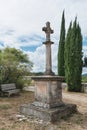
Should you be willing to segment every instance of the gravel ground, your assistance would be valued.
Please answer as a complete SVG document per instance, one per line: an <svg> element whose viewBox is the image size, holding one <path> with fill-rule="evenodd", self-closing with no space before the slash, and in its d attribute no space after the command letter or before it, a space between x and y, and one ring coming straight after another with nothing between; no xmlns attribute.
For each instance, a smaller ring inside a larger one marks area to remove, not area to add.
<svg viewBox="0 0 87 130"><path fill-rule="evenodd" d="M21 115L20 115L19 111L20 105L26 103L30 103L34 101L34 93L32 92L23 92L19 95L21 96L13 96L9 98L7 97L0 97L0 130L87 130L87 94L79 93L75 93L63 92L63 101L67 103L73 103L77 105L78 111L76 114L74 114L67 118L64 118L58 121L53 124L49 122L46 122L42 120L37 119L39 118L29 117L27 118Z"/></svg>

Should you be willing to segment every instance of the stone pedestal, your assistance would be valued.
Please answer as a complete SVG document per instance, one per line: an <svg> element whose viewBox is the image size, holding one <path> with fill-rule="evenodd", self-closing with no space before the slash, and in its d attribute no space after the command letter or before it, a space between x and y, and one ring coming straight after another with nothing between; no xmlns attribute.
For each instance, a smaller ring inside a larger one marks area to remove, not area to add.
<svg viewBox="0 0 87 130"><path fill-rule="evenodd" d="M68 104L64 104L62 101L62 89L61 84L64 79L63 77L55 76L51 76L47 75L49 76L40 76L32 77L32 78L35 82L35 101L33 103L29 104L25 104L20 107L20 112L23 114L31 116L29 115L31 115L39 118L44 120L51 121L55 121L60 118L64 116L69 115L71 113L76 111L76 105Z"/></svg>
<svg viewBox="0 0 87 130"><path fill-rule="evenodd" d="M63 104L62 101L62 94L61 81L65 80L64 79L63 77L53 76L40 76L36 77L33 77L33 78L35 81L35 102L33 104L36 106L46 108L53 108L59 106Z"/></svg>

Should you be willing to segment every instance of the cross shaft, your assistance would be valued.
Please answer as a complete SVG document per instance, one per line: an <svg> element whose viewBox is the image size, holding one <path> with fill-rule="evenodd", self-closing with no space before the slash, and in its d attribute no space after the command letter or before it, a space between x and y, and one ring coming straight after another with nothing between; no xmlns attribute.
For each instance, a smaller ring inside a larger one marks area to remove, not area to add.
<svg viewBox="0 0 87 130"><path fill-rule="evenodd" d="M46 45L46 67L45 74L48 75L54 75L54 73L52 71L52 67L51 54L51 44L53 44L53 42L51 42L50 36L53 32L53 31L50 27L50 22L47 22L46 25L47 26L42 28L42 29L46 34L46 42L43 43Z"/></svg>

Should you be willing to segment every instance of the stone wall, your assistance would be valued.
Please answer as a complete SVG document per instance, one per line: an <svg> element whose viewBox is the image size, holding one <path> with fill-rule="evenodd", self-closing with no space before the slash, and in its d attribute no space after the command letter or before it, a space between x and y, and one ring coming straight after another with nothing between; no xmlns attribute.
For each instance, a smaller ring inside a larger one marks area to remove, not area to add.
<svg viewBox="0 0 87 130"><path fill-rule="evenodd" d="M87 93L87 83L82 83L82 92Z"/></svg>
<svg viewBox="0 0 87 130"><path fill-rule="evenodd" d="M82 88L81 92L86 93L87 93L87 83L82 83ZM67 84L66 83L62 83L62 90L67 91Z"/></svg>
<svg viewBox="0 0 87 130"><path fill-rule="evenodd" d="M30 87L26 87L23 89L27 91L31 91L34 92L35 90L35 86L28 86ZM87 93L87 83L82 83L82 92ZM62 83L62 90L67 91L67 84L66 83Z"/></svg>

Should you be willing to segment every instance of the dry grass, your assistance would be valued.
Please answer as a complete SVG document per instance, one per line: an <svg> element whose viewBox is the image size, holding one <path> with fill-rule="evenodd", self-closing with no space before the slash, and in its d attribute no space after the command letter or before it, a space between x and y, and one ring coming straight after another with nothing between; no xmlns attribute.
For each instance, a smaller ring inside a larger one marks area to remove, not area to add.
<svg viewBox="0 0 87 130"><path fill-rule="evenodd" d="M0 130L87 130L87 105L85 101L87 101L87 95L81 94L77 95L79 94L73 93L75 94L69 93L63 93L63 99L65 102L76 103L78 107L79 112L75 114L68 118L64 118L57 122L53 124L50 123L46 125L42 124L38 124L32 121L33 122L25 121L18 121L18 118L17 120L16 116L19 112L19 108L21 104L28 103L29 103L33 102L34 98L34 93L30 92L22 92L20 96L16 96L8 98L9 97L0 97ZM82 99L86 99L84 101L84 103Z"/></svg>

